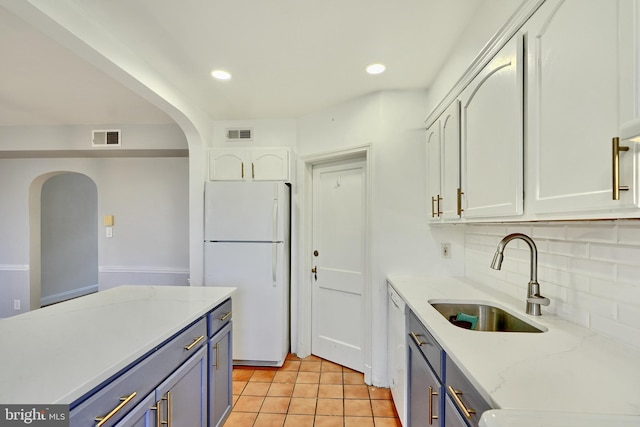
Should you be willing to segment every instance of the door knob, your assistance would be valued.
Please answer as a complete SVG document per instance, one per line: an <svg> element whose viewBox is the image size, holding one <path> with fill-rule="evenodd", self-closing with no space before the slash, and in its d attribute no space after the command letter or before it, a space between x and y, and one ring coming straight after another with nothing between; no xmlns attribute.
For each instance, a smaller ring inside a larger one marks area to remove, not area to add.
<svg viewBox="0 0 640 427"><path fill-rule="evenodd" d="M311 271L314 275L314 280L317 281L317 266L314 266L311 270Z"/></svg>

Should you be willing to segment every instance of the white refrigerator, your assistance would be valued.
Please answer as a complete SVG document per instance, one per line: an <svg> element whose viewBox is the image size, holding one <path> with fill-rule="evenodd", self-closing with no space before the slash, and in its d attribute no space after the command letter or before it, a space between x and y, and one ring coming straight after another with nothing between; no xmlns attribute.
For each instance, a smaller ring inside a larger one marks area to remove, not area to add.
<svg viewBox="0 0 640 427"><path fill-rule="evenodd" d="M204 286L235 286L237 290L233 297L233 354L234 364L265 366L281 366L289 351L290 233L290 188L287 184L270 182L232 182L210 181L205 183L205 257Z"/></svg>

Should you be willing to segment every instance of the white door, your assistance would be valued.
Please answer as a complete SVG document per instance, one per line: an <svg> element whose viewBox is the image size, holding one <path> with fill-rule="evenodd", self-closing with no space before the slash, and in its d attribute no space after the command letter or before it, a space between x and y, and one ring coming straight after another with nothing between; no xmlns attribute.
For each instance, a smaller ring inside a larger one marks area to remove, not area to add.
<svg viewBox="0 0 640 427"><path fill-rule="evenodd" d="M312 274L312 354L361 372L364 370L364 326L365 250L366 180L364 159L313 167L313 247L312 262L316 272Z"/></svg>

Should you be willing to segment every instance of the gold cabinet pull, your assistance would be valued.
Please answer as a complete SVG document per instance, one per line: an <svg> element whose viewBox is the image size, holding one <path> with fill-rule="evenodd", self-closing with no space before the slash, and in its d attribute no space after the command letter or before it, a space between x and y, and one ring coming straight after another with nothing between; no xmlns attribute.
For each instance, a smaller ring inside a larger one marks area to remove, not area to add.
<svg viewBox="0 0 640 427"><path fill-rule="evenodd" d="M216 353L215 364L213 365L217 371L218 370L219 370L220 349L219 348L220 344L218 341L215 346Z"/></svg>
<svg viewBox="0 0 640 427"><path fill-rule="evenodd" d="M167 391L167 416L167 423L168 427L171 427L172 422L171 407L171 391Z"/></svg>
<svg viewBox="0 0 640 427"><path fill-rule="evenodd" d="M241 178L245 179L244 178L244 162L241 162Z"/></svg>
<svg viewBox="0 0 640 427"><path fill-rule="evenodd" d="M190 350L194 347L201 341L206 337L203 335L194 340L192 343L184 347L184 349L188 351Z"/></svg>
<svg viewBox="0 0 640 427"><path fill-rule="evenodd" d="M230 311L228 312L219 318L220 321L226 321L230 316L231 318L232 312L232 311Z"/></svg>
<svg viewBox="0 0 640 427"><path fill-rule="evenodd" d="M437 216L440 217L443 213L441 210L441 205L442 197L439 195L437 195Z"/></svg>
<svg viewBox="0 0 640 427"><path fill-rule="evenodd" d="M460 398L460 395L462 395L462 391L455 390L452 386L449 386L448 388L451 395L454 399L456 403L456 404L463 413L467 419L471 419L472 415L476 415L476 410L469 408L466 407Z"/></svg>
<svg viewBox="0 0 640 427"><path fill-rule="evenodd" d="M432 386L429 386L429 396L428 407L429 425L433 425L433 420L437 420L438 419L438 415L433 415L433 396L438 396L439 392L434 392Z"/></svg>
<svg viewBox="0 0 640 427"><path fill-rule="evenodd" d="M434 196L432 196L431 199L431 217L434 218L435 218L436 214L434 207L434 205L436 201Z"/></svg>
<svg viewBox="0 0 640 427"><path fill-rule="evenodd" d="M458 188L457 191L457 215L460 216L464 210L463 208L462 210L462 195L464 195L464 192L461 191L461 188Z"/></svg>
<svg viewBox="0 0 640 427"><path fill-rule="evenodd" d="M443 214L442 213L440 209L440 203L442 199L439 194L436 197L431 196L431 214L432 218L437 217L435 216L439 217ZM436 204L436 208L434 210L434 204Z"/></svg>
<svg viewBox="0 0 640 427"><path fill-rule="evenodd" d="M156 427L161 427L162 424L161 419L161 404L162 400L156 402L156 406L150 408L153 410L155 410L157 411L156 420Z"/></svg>
<svg viewBox="0 0 640 427"><path fill-rule="evenodd" d="M629 186L620 186L620 172L619 161L620 151L625 152L629 150L629 146L620 146L619 139L617 136L612 139L612 167L613 183L612 187L613 193L613 200L620 200L620 191L625 191L629 190Z"/></svg>
<svg viewBox="0 0 640 427"><path fill-rule="evenodd" d="M414 332L410 332L410 334L414 340L416 344L420 347L427 343L426 342L422 342Z"/></svg>
<svg viewBox="0 0 640 427"><path fill-rule="evenodd" d="M252 169L252 179L255 179L255 169L253 161L251 165Z"/></svg>
<svg viewBox="0 0 640 427"><path fill-rule="evenodd" d="M96 427L100 427L102 426L126 405L132 400L134 399L138 392L133 392L128 396L124 396L120 397L120 403L112 410L106 415L101 417L95 417L95 421L97 422Z"/></svg>

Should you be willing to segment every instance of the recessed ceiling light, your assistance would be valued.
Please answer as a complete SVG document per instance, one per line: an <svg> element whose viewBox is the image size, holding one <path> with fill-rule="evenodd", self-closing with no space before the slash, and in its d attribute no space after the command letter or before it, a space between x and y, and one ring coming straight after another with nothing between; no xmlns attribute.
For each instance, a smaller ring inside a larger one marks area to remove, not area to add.
<svg viewBox="0 0 640 427"><path fill-rule="evenodd" d="M219 80L228 80L232 77L230 73L226 71L222 70L212 70L211 75L215 78Z"/></svg>
<svg viewBox="0 0 640 427"><path fill-rule="evenodd" d="M375 64L368 65L366 69L367 73L372 74L380 74L384 72L386 68L384 64L377 63Z"/></svg>

